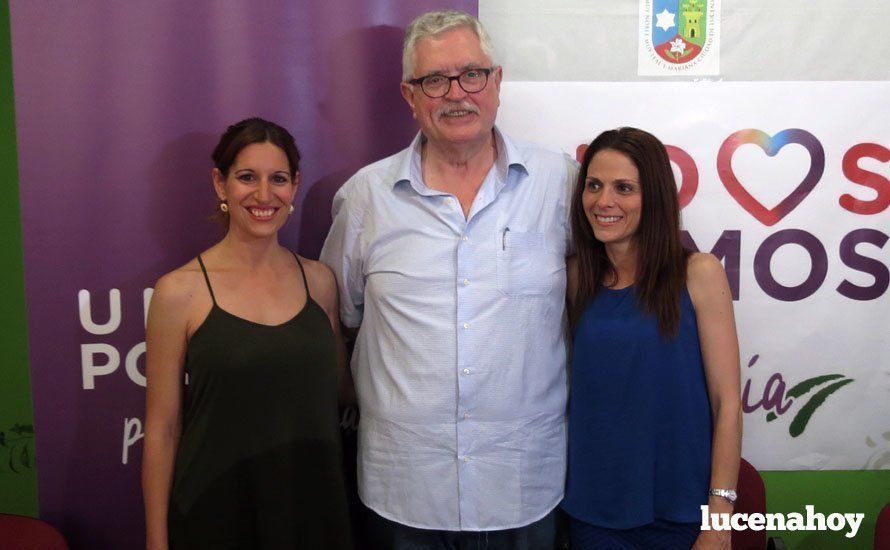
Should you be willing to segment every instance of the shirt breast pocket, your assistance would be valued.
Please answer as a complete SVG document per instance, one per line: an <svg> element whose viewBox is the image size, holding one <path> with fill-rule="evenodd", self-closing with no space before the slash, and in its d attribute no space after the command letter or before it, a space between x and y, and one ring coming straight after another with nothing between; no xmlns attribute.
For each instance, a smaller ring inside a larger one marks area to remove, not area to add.
<svg viewBox="0 0 890 550"><path fill-rule="evenodd" d="M497 234L497 278L498 288L501 293L508 296L531 296L548 294L553 288L565 267L564 258L555 247L548 247L545 233L530 231L516 231L505 229Z"/></svg>

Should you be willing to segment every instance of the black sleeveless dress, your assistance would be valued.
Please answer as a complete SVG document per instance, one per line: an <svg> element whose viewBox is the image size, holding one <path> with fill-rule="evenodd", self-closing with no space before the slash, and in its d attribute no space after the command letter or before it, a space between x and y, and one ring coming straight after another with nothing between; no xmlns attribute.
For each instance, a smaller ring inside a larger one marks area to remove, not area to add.
<svg viewBox="0 0 890 550"><path fill-rule="evenodd" d="M214 304L208 316L188 341L185 364L189 382L185 391L182 434L176 457L168 520L170 548L257 549L314 548L352 548L341 453L337 401L337 348L329 320L322 308L311 299L303 267L299 264L307 296L305 307L289 321L275 326L258 324L230 314L218 306L201 257L197 257Z"/></svg>

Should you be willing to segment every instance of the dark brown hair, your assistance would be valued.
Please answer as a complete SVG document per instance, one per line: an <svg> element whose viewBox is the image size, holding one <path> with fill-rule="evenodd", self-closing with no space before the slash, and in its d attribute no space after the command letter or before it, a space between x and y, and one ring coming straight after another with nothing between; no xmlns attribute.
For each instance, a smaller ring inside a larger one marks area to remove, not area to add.
<svg viewBox="0 0 890 550"><path fill-rule="evenodd" d="M211 156L215 167L226 177L229 170L240 152L249 145L256 143L271 143L279 147L285 154L288 160L290 177L293 180L299 170L300 154L293 137L286 129L279 125L261 118L253 117L241 121L228 127L221 137ZM218 199L215 217L220 218L224 231L228 226L228 215L218 210L220 202Z"/></svg>
<svg viewBox="0 0 890 550"><path fill-rule="evenodd" d="M642 205L639 225L635 236L637 248L637 270L634 283L636 298L644 312L656 315L660 332L667 338L677 335L680 313L680 297L686 281L686 266L689 253L681 244L679 206L676 184L665 147L657 138L647 132L634 128L624 127L604 132L591 142L584 155L572 201L571 220L574 246L578 263L578 289L570 310L571 326L576 326L583 312L605 283L617 279L617 274L607 255L603 243L596 239L584 210L582 202L588 168L595 154L608 148L624 154L636 165L640 178Z"/></svg>
<svg viewBox="0 0 890 550"><path fill-rule="evenodd" d="M239 153L243 149L250 144L268 142L277 146L283 150L288 160L291 178L295 177L296 173L299 169L300 153L291 134L284 128L274 123L260 118L255 117L246 119L228 127L221 137L212 154L212 159L216 168L225 176Z"/></svg>

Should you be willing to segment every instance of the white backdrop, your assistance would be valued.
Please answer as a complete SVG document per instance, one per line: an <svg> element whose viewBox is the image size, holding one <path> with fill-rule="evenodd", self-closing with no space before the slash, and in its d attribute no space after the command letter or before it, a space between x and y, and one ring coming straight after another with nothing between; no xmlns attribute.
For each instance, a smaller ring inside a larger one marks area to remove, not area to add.
<svg viewBox="0 0 890 550"><path fill-rule="evenodd" d="M760 469L890 469L890 293L887 288L890 259L890 148L890 82L628 82L622 83L504 82L498 124L515 137L559 147L572 155L601 131L623 125L639 126L689 154L698 172L698 187L683 211L684 226L700 250L722 254L732 280L737 280L736 314L741 348L743 389L747 386L743 455ZM674 167L688 200L693 176L687 161L684 174ZM756 145L758 134L771 153ZM723 146L725 158L718 170L718 157ZM723 145L735 133L736 146ZM809 391L794 387L809 380ZM820 149L824 157L824 172L819 169ZM785 200L785 207L768 214Z"/></svg>
<svg viewBox="0 0 890 550"><path fill-rule="evenodd" d="M739 81L890 80L890 64L886 59L890 48L890 34L886 30L890 15L890 3L885 0L857 0L853 2L830 0L720 0L720 75L707 78ZM499 62L505 66L505 79L517 81L641 81L653 78L637 76L640 0L479 0L479 17L491 35Z"/></svg>

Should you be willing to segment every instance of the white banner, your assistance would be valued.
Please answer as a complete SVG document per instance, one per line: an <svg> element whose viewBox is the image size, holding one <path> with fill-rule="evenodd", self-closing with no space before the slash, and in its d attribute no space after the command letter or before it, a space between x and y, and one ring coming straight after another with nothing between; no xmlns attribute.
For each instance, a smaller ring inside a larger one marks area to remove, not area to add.
<svg viewBox="0 0 890 550"><path fill-rule="evenodd" d="M693 78L687 69L700 70L704 59L698 54L691 60L686 58L706 44L694 38L682 11L690 11L690 0L621 0L610 2L593 2L588 0L479 0L479 16L492 38L497 62L504 66L504 79L512 81L574 81L578 82L660 80L667 78ZM696 0L705 7L698 21L696 37L713 38L707 63L719 63L719 78L735 81L877 81L890 79L890 64L886 61L890 47L890 33L886 32L886 23L890 18L890 3L885 0L858 0L853 3L823 0ZM671 76L640 76L640 41L648 36L656 46L665 38L677 45L660 53L676 54L682 70L669 72ZM641 36L641 25L654 30ZM674 33L679 34L684 44L676 43ZM690 61L696 62L694 67L684 65ZM644 9L648 2L651 12Z"/></svg>
<svg viewBox="0 0 890 550"><path fill-rule="evenodd" d="M743 456L760 469L890 469L890 243L890 82L547 83L504 82L498 126L514 137L559 147L572 154L603 130L625 125L647 129L669 146L680 189L684 227L697 248L722 258L733 287L740 345L745 417Z"/></svg>

